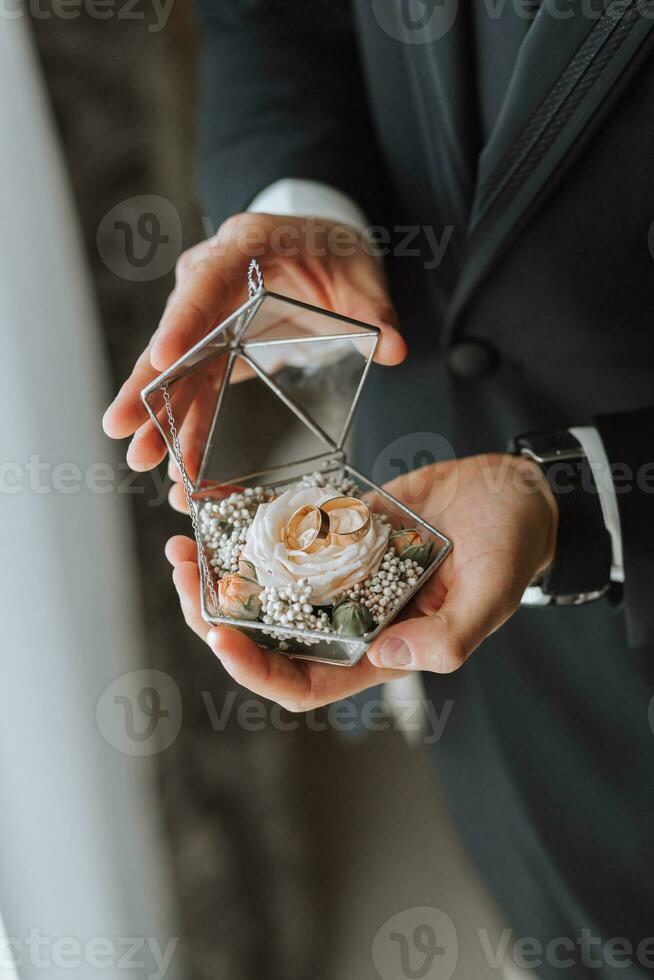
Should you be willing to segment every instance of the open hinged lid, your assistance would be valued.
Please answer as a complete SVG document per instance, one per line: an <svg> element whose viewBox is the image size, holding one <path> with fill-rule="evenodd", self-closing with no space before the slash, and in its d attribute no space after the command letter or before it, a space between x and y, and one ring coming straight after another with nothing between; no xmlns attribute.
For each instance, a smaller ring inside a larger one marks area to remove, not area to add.
<svg viewBox="0 0 654 980"><path fill-rule="evenodd" d="M244 305L143 390L141 397L170 450L175 457L163 396L167 390L186 466L195 491L223 484L253 485L271 473L311 466L336 455L342 455L353 415L380 334L377 328L259 288Z"/></svg>

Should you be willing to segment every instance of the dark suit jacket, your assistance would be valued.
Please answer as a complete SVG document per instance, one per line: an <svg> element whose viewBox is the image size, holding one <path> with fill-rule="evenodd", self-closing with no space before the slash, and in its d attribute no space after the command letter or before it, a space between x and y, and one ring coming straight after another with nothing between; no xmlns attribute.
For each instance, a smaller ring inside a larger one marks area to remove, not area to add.
<svg viewBox="0 0 654 980"><path fill-rule="evenodd" d="M295 177L324 181L350 194L377 224L391 230L390 281L412 353L403 367L373 371L360 413L359 463L370 468L387 442L414 431L443 434L458 455L503 448L516 432L597 423L612 463L621 464L619 501L626 574L623 602L552 611L522 611L453 677L427 679L434 702L456 699L451 719L437 748L452 805L474 854L520 936L576 941L587 928L604 941L623 936L634 944L633 965L625 972L604 955L601 970L590 966L580 943L572 950L575 977L643 976L654 968L635 946L654 931L648 870L654 866L654 712L649 704L654 690L654 212L654 9L628 2L606 12L573 1L571 19L542 10L523 47L498 123L482 148L467 16L450 0L426 6L423 21L410 23L405 4L379 0L202 0L204 20L202 175L204 196L216 222L246 207L258 192L279 178ZM451 236L438 268L424 227ZM423 230L410 244L398 249L410 226ZM562 969L544 961L540 974L558 978Z"/></svg>

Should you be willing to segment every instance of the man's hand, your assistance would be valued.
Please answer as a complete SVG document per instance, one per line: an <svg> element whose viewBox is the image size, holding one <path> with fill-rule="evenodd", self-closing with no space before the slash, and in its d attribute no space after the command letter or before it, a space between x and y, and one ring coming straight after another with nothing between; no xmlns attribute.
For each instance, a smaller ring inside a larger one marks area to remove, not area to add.
<svg viewBox="0 0 654 980"><path fill-rule="evenodd" d="M327 221L246 213L227 220L215 237L192 248L181 256L176 268L176 286L169 299L160 324L111 406L107 409L103 422L106 433L113 438L133 437L126 456L131 468L141 471L156 467L165 456L165 446L140 400L140 390L185 353L246 299L246 273L251 256L257 257L267 285L273 291L379 326L382 332L375 360L389 366L403 361L407 348L396 328L396 317L378 262L363 249L360 237L353 230ZM183 406L176 407L176 420L180 429L193 404L192 392L185 393Z"/></svg>
<svg viewBox="0 0 654 980"><path fill-rule="evenodd" d="M359 664L349 669L296 660L261 649L234 628L226 627L210 628L199 615L199 580L195 543L182 536L168 542L167 555L174 567L173 576L187 624L206 641L232 677L243 686L294 711L310 710L417 669L447 674L461 666L487 636L499 628L516 611L525 588L554 558L558 518L556 501L539 467L526 459L498 454L434 464L394 480L386 489L448 535L454 542L453 552L417 596L408 613L384 632Z"/></svg>

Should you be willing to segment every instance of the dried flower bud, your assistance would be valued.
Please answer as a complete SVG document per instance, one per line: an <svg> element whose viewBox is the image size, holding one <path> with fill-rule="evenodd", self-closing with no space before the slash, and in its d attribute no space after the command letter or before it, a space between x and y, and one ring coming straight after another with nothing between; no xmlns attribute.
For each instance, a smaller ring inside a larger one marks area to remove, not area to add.
<svg viewBox="0 0 654 980"><path fill-rule="evenodd" d="M392 533L390 537L390 541L399 557L403 560L412 560L424 568L429 562L433 546L433 542L423 542L422 537L418 529L414 528L406 528Z"/></svg>
<svg viewBox="0 0 654 980"><path fill-rule="evenodd" d="M374 625L373 617L369 609L365 606L352 600L344 599L335 606L332 615L332 628L339 634L351 636L360 636L369 631Z"/></svg>
<svg viewBox="0 0 654 980"><path fill-rule="evenodd" d="M218 583L218 593L219 603L222 614L231 618L254 621L259 618L262 606L260 596L261 588L254 579L237 574L229 574L220 579Z"/></svg>
<svg viewBox="0 0 654 980"><path fill-rule="evenodd" d="M402 528L391 533L390 537L390 541L399 557L404 557L404 552L408 549L413 547L422 545L422 537L418 529L414 528Z"/></svg>

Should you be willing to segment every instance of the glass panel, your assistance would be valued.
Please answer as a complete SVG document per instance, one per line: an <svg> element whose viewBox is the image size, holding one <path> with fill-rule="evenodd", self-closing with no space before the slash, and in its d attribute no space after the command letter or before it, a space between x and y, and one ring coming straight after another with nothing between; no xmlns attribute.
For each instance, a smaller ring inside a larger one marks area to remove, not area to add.
<svg viewBox="0 0 654 980"><path fill-rule="evenodd" d="M170 380L168 384L172 411L184 458L185 466L193 483L197 480L205 447L210 436L212 424L227 376L231 354L227 351L217 354L213 353L210 360L205 357L204 362L187 373ZM162 385L147 394L146 403L153 414L169 448L172 453L172 438L164 404Z"/></svg>
<svg viewBox="0 0 654 980"><path fill-rule="evenodd" d="M277 468L295 461L323 456L330 448L329 444L299 418L253 370L250 364L240 356L232 354L233 360L229 381L225 386L201 475L202 481L238 483L244 484L264 471Z"/></svg>
<svg viewBox="0 0 654 980"><path fill-rule="evenodd" d="M170 446L170 436L161 393L161 383L168 383L187 468L193 483L255 483L258 474L284 467L294 469L301 462L312 461L314 467L342 447L355 404L378 339L377 330L271 294L259 294L219 326L147 390L146 400Z"/></svg>
<svg viewBox="0 0 654 980"><path fill-rule="evenodd" d="M294 301L272 294L265 294L260 306L243 333L241 340L245 345L258 343L291 339L329 337L339 338L345 335L377 336L377 330L373 327L355 322L313 307L306 307Z"/></svg>
<svg viewBox="0 0 654 980"><path fill-rule="evenodd" d="M309 425L312 421L324 435L326 446L340 447L346 434L352 409L368 363L359 350L355 350L350 339L309 341L244 348L248 359L270 378L270 382L305 418ZM367 353L371 355L377 338L364 336L356 341L357 346L367 348Z"/></svg>
<svg viewBox="0 0 654 980"><path fill-rule="evenodd" d="M209 334L160 377L159 381L169 376L175 378L182 376L190 370L206 362L214 359L215 355L229 347L234 346L250 319L256 311L261 302L261 297L254 297L238 310L224 321L216 326Z"/></svg>

